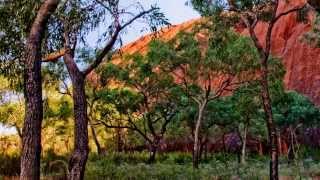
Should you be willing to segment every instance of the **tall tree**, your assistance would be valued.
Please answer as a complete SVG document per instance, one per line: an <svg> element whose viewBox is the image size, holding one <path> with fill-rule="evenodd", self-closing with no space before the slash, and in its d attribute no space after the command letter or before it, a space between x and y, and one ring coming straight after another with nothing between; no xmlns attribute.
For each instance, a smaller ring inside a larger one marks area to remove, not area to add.
<svg viewBox="0 0 320 180"><path fill-rule="evenodd" d="M22 133L22 146L21 169L21 179L40 179L40 164L41 142L41 124L43 117L42 101L41 72L42 44L45 38L44 35L47 29L47 23L57 7L60 0L32 1L1 1L0 5L1 21L0 25L1 31L0 59L1 63L0 66L1 74L7 77L15 88L14 91L21 91L21 84L23 83L24 94L25 98L25 118Z"/></svg>
<svg viewBox="0 0 320 180"><path fill-rule="evenodd" d="M298 147L297 149L298 143L297 132L299 129L303 129L303 127L309 127L315 125L319 119L320 110L305 96L301 95L294 91L290 91L274 97L273 98L273 107L275 119L278 125L282 130L287 131L289 142L288 157L289 163L294 160L298 153Z"/></svg>
<svg viewBox="0 0 320 180"><path fill-rule="evenodd" d="M24 89L26 105L25 109L26 113L23 129L22 146L21 169L20 179L40 179L40 164L41 142L41 125L43 117L42 92L41 71L41 61L42 57L41 50L42 41L46 30L48 20L58 6L59 0L46 0L40 7L31 27L27 40L26 49L25 47Z"/></svg>
<svg viewBox="0 0 320 180"><path fill-rule="evenodd" d="M150 148L150 156L149 161L150 163L155 161L156 152L157 152L160 144L163 139L168 127L169 123L171 123L178 110L174 102L173 92L176 86L170 73L170 67L168 67L166 61L158 61L154 57L154 52L159 50L156 43L151 43L150 50L145 56L137 54L128 56L128 59L117 65L110 64L106 66L101 74L102 81L109 81L110 78L119 84L120 88L127 88L132 90L116 90L110 93L109 97L113 97L113 103L119 113L125 115L126 119L120 116L122 120L121 126L111 122L110 121L111 118L107 118L103 124L107 127L120 128L126 128L135 131L145 139Z"/></svg>
<svg viewBox="0 0 320 180"><path fill-rule="evenodd" d="M198 105L194 133L194 141L193 164L194 168L198 168L199 160L199 138L201 130L201 126L206 108L208 103L217 99L231 91L241 84L249 81L254 78L254 73L257 67L257 56L256 51L251 48L252 44L246 38L240 37L227 27L228 23L224 21L222 16L215 16L206 22L202 23L195 27L191 33L181 33L174 39L161 47L161 51L157 50L158 54L153 57L163 59L167 58L171 64L172 62L173 74L176 78L176 81L189 99Z"/></svg>
<svg viewBox="0 0 320 180"><path fill-rule="evenodd" d="M260 66L261 86L261 94L269 136L269 142L271 146L271 150L270 154L271 158L270 165L270 179L278 179L278 156L277 137L276 128L272 114L271 101L269 90L268 77L268 63L271 51L272 41L272 33L276 23L283 17L289 14L303 10L306 6L306 3L282 12L279 11L280 3L289 3L291 2L277 0L273 1L265 0L260 1L236 0L228 1L226 2L218 0L211 0L207 1L197 0L191 0L195 8L204 15L209 15L226 11L228 11L235 15L234 17L238 18L238 22L242 22L249 31L249 35L252 40L259 55L261 67ZM263 37L261 37L262 41L259 41L255 31L255 27L259 22L263 22L267 24L267 30Z"/></svg>
<svg viewBox="0 0 320 180"><path fill-rule="evenodd" d="M261 101L259 98L258 90L259 91L257 84L252 84L248 86L244 86L240 88L233 94L232 98L232 102L234 105L234 109L238 115L238 120L237 124L239 135L241 138L242 143L241 152L241 158L240 162L243 164L247 163L246 162L246 150L247 138L250 132L250 127L259 128L257 125L261 115L259 111L261 107Z"/></svg>
<svg viewBox="0 0 320 180"><path fill-rule="evenodd" d="M148 21L154 27L159 25L168 24L162 13L159 12L159 8L152 6L150 9L146 10L138 3L129 7L135 6L138 10L138 13L131 12L126 9L122 8L119 0L114 0L110 1L104 0L95 0L91 1L66 1L63 6L59 9L59 13L58 17L51 27L51 31L53 35L49 35L53 41L58 43L57 47L61 48L55 56L45 61L51 62L57 60L62 56L70 77L72 85L72 93L74 105L75 130L74 131L74 150L69 161L69 179L84 179L85 166L87 159L89 150L88 143L88 125L87 102L85 88L85 82L87 77L101 64L103 60L110 57L121 32L127 27L137 20L142 18ZM86 44L85 40L89 32L96 30L104 24L109 24L108 30L101 36L100 41L106 41L102 48L95 49L96 56L89 58L89 64L86 68L80 68L78 62L86 64L88 58L84 58L78 53L80 48L79 44ZM110 19L110 23L105 21Z"/></svg>

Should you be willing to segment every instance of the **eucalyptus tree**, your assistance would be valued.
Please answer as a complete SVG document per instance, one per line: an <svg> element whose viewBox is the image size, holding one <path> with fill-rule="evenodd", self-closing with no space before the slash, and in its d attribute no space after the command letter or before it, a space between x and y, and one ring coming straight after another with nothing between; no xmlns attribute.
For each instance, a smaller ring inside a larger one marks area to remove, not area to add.
<svg viewBox="0 0 320 180"><path fill-rule="evenodd" d="M259 129L259 131L261 131L260 122L261 112L260 114L261 105L261 101L259 98L259 90L257 85L253 83L247 86L244 86L240 88L234 93L232 97L232 101L234 105L234 110L238 115L239 118L237 122L238 126L237 128L242 141L241 156L241 163L244 164L246 163L246 150L247 138L250 132L252 132L251 129ZM262 134L261 132L258 133Z"/></svg>
<svg viewBox="0 0 320 180"><path fill-rule="evenodd" d="M22 128L23 124L24 112L23 101L22 96L16 95L16 93L12 92L14 88L11 87L10 84L8 77L0 76L0 82L1 80L0 87L0 121L1 125L2 125L9 128L14 128L17 132L20 139L20 142L22 142ZM12 97L15 97L15 102L11 101Z"/></svg>
<svg viewBox="0 0 320 180"><path fill-rule="evenodd" d="M54 62L62 57L68 71L72 86L72 93L74 105L75 131L74 150L69 161L69 179L83 179L89 149L88 146L88 124L87 103L85 91L85 82L87 77L92 74L95 69L101 64L103 60L111 57L116 43L119 39L120 33L126 28L138 19L143 19L147 21L153 29L160 25L168 24L166 19L156 6L153 6L149 9L145 10L141 4L137 3L131 5L118 0L94 0L90 1L65 1L63 5L58 9L57 15L50 25L48 37L48 43L55 53L53 57L46 59L46 62ZM103 44L101 48L96 48L93 55L83 57L81 51L87 44L89 33L105 27L106 31L99 38L99 42Z"/></svg>
<svg viewBox="0 0 320 180"><path fill-rule="evenodd" d="M220 13L229 14L231 18L237 20L234 22L241 22L248 30L249 36L252 40L257 51L258 52L261 66L260 68L261 86L261 97L263 101L263 105L269 134L269 141L272 147L271 150L270 175L270 179L278 179L278 156L277 137L276 128L272 114L271 101L269 90L268 77L268 63L271 51L272 43L272 33L276 23L283 17L289 14L306 10L307 4L305 3L289 9L283 12L279 12L280 0L264 0L260 1L240 0L230 0L226 1L218 0L211 0L207 1L197 0L192 0L194 7L205 16L211 15L215 13ZM261 36L262 41L259 40L255 31L255 27L259 22L263 22L267 25L267 29L262 38ZM283 3L291 3L287 1Z"/></svg>
<svg viewBox="0 0 320 180"><path fill-rule="evenodd" d="M18 134L19 138L20 138L20 142L22 142L22 127L23 123L24 111L23 104L21 100L20 100L15 103L13 102L8 102L0 105L0 119L1 124L5 127L12 128L14 128Z"/></svg>
<svg viewBox="0 0 320 180"><path fill-rule="evenodd" d="M40 164L41 142L41 125L43 113L42 99L41 68L41 43L44 36L44 32L46 31L46 25L50 17L54 12L59 2L58 0L47 0L42 4L32 25L27 39L27 43L25 51L25 55L24 82L24 91L26 103L25 114L25 120L23 130L22 156L21 159L21 170L20 179L40 179Z"/></svg>
<svg viewBox="0 0 320 180"><path fill-rule="evenodd" d="M59 0L47 0L43 2L35 1L31 3L27 1L2 1L0 5L3 22L1 19L1 25L2 41L1 52L2 70L5 69L8 65L17 63L14 59L18 59L22 62L20 71L24 68L24 92L26 103L25 109L26 113L23 129L21 167L20 179L40 179L40 164L41 142L41 125L43 112L42 107L41 68L41 62L42 56L41 49L48 20L54 12L58 5ZM4 70L6 74L6 71L10 73L8 70Z"/></svg>
<svg viewBox="0 0 320 180"><path fill-rule="evenodd" d="M254 75L258 67L257 58L257 53L248 39L235 34L228 26L228 22L224 21L222 16L216 16L195 27L190 33L182 32L175 38L169 42L163 44L155 58L165 59L172 64L173 71L176 81L189 99L197 104L197 115L195 123L194 138L193 167L198 169L199 153L199 135L204 114L207 104L218 99L222 96L227 94L239 85L247 82L255 78Z"/></svg>
<svg viewBox="0 0 320 180"><path fill-rule="evenodd" d="M320 113L319 109L305 96L301 95L294 91L290 91L285 93L280 96L273 98L273 109L276 122L280 128L288 132L289 136L287 139L289 139L289 147L288 156L289 162L295 159L298 153L298 145L297 130L311 127L318 124Z"/></svg>
<svg viewBox="0 0 320 180"><path fill-rule="evenodd" d="M113 104L118 112L125 116L120 116L120 121L122 121L120 125L110 121L111 119L102 114L100 122L107 127L116 128L126 128L134 131L141 135L150 147L150 154L149 163L154 162L156 154L160 144L164 137L168 126L172 121L179 110L174 102L175 96L173 96L176 86L173 77L170 73L170 67L168 67L166 61L158 61L154 57L154 52L159 50L155 43L151 43L150 50L145 56L137 54L130 55L118 65L109 64L102 69L101 78L103 84L110 83L110 79L114 84L116 81L118 87L114 90L109 90L109 96L104 96L113 99ZM108 98L104 101L109 102Z"/></svg>

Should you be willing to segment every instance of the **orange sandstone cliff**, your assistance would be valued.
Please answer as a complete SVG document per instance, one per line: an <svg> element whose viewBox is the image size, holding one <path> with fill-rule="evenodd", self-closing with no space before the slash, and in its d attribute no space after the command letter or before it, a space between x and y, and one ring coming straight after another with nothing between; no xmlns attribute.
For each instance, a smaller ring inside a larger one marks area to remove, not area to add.
<svg viewBox="0 0 320 180"><path fill-rule="evenodd" d="M302 35L310 30L312 26L312 22L315 16L314 12L310 12L308 16L308 21L304 23L297 21L297 13L292 13L284 17L278 21L273 31L272 38L272 52L273 56L279 57L285 66L286 70L286 74L284 80L284 84L288 90L295 90L309 97L315 104L320 105L320 48L315 48L306 43L301 40ZM140 38L134 42L128 44L121 48L121 52L131 54L136 52L145 53L147 50L148 44L152 39L153 35L149 34ZM190 20L190 21L177 25L162 29L158 34L161 39L168 40L172 38L180 31L191 29L193 24L199 20ZM291 8L303 5L306 0L281 0L280 3L279 12L283 12ZM260 40L264 39L266 32L266 24L262 23L259 23L256 28L256 32ZM245 35L247 34L246 29L237 29L240 33ZM114 62L121 60L121 56L115 56Z"/></svg>

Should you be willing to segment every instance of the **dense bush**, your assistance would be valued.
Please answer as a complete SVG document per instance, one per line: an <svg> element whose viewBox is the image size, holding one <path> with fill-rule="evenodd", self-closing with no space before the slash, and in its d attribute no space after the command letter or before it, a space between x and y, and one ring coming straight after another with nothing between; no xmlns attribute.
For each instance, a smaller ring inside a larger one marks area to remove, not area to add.
<svg viewBox="0 0 320 180"><path fill-rule="evenodd" d="M56 155L53 151L49 151L44 153L42 158L41 159L41 173L43 176L54 175L64 175L66 174L67 166L67 156L62 156ZM18 176L20 173L20 158L19 154L8 154L4 155L0 155L0 177L3 176Z"/></svg>
<svg viewBox="0 0 320 180"><path fill-rule="evenodd" d="M13 155L0 155L0 175L11 176L15 176L19 174L20 172L20 156L16 154L11 154Z"/></svg>
<svg viewBox="0 0 320 180"><path fill-rule="evenodd" d="M67 173L68 163L67 155L64 156L58 155L52 150L49 150L44 153L42 158L41 161L41 173L44 175L63 175Z"/></svg>

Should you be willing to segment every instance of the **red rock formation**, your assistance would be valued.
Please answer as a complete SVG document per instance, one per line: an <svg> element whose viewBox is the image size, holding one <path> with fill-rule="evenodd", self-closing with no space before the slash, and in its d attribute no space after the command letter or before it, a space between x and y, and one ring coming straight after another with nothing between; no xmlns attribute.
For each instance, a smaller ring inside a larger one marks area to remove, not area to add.
<svg viewBox="0 0 320 180"><path fill-rule="evenodd" d="M292 13L280 19L274 28L272 36L272 51L273 55L282 59L284 65L287 71L284 80L285 85L288 90L295 90L309 97L315 104L320 105L320 48L314 48L301 40L302 35L310 30L312 26L312 22L314 18L314 12L310 12L308 16L308 21L304 23L297 21L297 13ZM152 34L149 34L121 48L121 51L125 53L146 52L148 43L152 40ZM179 31L191 29L192 25L199 20L192 20L185 23L165 28L157 34L163 39L166 40L173 38ZM305 2L305 0L281 0L280 2L279 13L295 7L302 6ZM256 28L256 32L261 41L265 36L267 26L263 23L259 23ZM246 29L236 29L245 35L247 34ZM114 61L120 60L121 56L117 56Z"/></svg>
<svg viewBox="0 0 320 180"><path fill-rule="evenodd" d="M273 30L272 39L272 52L274 56L281 58L286 70L284 81L286 88L290 90L295 90L309 97L312 101L320 106L320 48L313 48L301 39L302 36L311 29L314 17L314 13L312 11L308 16L308 21L304 23L297 21L297 13L292 13L280 19ZM297 0L286 2L282 0L279 9L279 13L284 12L295 7L302 6L305 2L305 0ZM266 24L259 23L256 28L256 32L261 41L265 36L267 27ZM246 35L246 32L242 33Z"/></svg>

